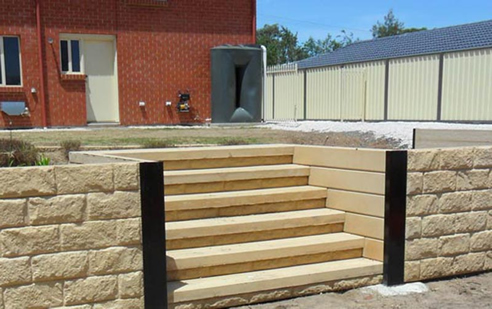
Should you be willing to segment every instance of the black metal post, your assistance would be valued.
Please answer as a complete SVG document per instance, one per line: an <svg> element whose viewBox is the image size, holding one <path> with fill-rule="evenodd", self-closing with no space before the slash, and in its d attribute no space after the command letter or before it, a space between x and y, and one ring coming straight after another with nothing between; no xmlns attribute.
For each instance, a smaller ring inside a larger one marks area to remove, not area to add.
<svg viewBox="0 0 492 309"><path fill-rule="evenodd" d="M385 198L385 213L384 224L385 228L384 239L384 254L383 277L383 284L390 286L404 284L405 235L406 217L406 198L407 176L407 151L387 151L386 156Z"/></svg>
<svg viewBox="0 0 492 309"><path fill-rule="evenodd" d="M390 60L386 60L385 63L385 75L384 102L384 113L383 120L386 121L388 120L388 116L389 88L389 76Z"/></svg>
<svg viewBox="0 0 492 309"><path fill-rule="evenodd" d="M437 121L441 121L442 109L442 99L443 79L444 57L444 54L440 54L439 61L438 90L437 114L436 119Z"/></svg>
<svg viewBox="0 0 492 309"><path fill-rule="evenodd" d="M140 163L140 179L141 201L143 255L144 283L144 298L145 308L150 309L167 309L168 305L167 296L166 257L165 218L164 191L164 185L163 162L147 162L145 163Z"/></svg>

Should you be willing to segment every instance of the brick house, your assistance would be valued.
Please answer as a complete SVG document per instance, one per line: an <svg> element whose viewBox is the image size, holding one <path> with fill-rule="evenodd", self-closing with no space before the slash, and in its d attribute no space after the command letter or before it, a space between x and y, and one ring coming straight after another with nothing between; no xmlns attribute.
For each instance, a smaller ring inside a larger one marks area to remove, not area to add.
<svg viewBox="0 0 492 309"><path fill-rule="evenodd" d="M224 44L252 44L255 40L256 14L256 0L248 0L17 0L0 0L0 102L13 101L25 101L30 113L26 116L11 117L1 112L0 127L8 127L11 120L14 126L30 127L83 126L89 123L114 123L124 125L142 125L204 122L211 114L210 48ZM176 108L177 96L179 90L191 92L191 111L187 113L178 113ZM166 106L166 102L172 102L172 106Z"/></svg>

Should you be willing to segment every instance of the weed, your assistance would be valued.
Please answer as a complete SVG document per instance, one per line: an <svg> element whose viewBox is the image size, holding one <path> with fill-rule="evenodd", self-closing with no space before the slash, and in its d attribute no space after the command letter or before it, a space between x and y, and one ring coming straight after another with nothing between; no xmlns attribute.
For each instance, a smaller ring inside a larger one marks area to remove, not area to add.
<svg viewBox="0 0 492 309"><path fill-rule="evenodd" d="M61 146L64 151L65 156L68 160L69 156L69 153L73 151L79 151L81 147L81 141L79 140L65 140L60 143Z"/></svg>
<svg viewBox="0 0 492 309"><path fill-rule="evenodd" d="M219 145L227 146L238 145L246 145L251 144L251 141L245 139L239 138L227 138L218 142Z"/></svg>
<svg viewBox="0 0 492 309"><path fill-rule="evenodd" d="M33 145L31 143L16 139L0 139L0 153L2 154L0 157L0 166L3 167L26 166L31 166L35 165L38 160L39 150Z"/></svg>
<svg viewBox="0 0 492 309"><path fill-rule="evenodd" d="M42 153L36 163L36 166L46 166L50 165L51 160L50 158L45 156Z"/></svg>

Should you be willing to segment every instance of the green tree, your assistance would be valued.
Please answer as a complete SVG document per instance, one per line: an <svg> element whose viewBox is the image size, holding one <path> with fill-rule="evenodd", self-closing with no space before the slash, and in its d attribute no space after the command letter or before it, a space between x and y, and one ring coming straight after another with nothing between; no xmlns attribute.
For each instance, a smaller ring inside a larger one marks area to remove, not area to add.
<svg viewBox="0 0 492 309"><path fill-rule="evenodd" d="M397 35L405 33L427 30L425 27L421 28L405 28L404 23L398 20L394 14L391 8L388 13L384 18L384 22L382 23L378 21L372 28L372 34L374 38L377 38L390 36Z"/></svg>
<svg viewBox="0 0 492 309"><path fill-rule="evenodd" d="M257 31L257 44L264 45L268 49L267 60L267 64L270 65L280 64L297 61L306 58L306 52L299 45L297 33L294 33L285 27L277 24L269 25L268 24Z"/></svg>
<svg viewBox="0 0 492 309"><path fill-rule="evenodd" d="M312 36L303 44L303 48L306 53L308 57L311 57L330 52L334 51L339 48L344 47L354 42L353 33L347 34L345 30L341 30L341 35L339 35L334 38L331 34L327 34L326 38L322 40L315 40Z"/></svg>

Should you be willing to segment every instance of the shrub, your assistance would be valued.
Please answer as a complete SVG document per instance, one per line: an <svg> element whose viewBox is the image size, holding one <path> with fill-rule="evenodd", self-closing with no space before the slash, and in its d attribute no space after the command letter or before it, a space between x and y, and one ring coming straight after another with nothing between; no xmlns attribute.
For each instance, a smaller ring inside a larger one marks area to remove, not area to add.
<svg viewBox="0 0 492 309"><path fill-rule="evenodd" d="M69 157L69 153L72 151L79 151L81 148L81 141L77 140L64 140L66 141L62 141L61 144L60 144L64 152L66 158L68 159Z"/></svg>
<svg viewBox="0 0 492 309"><path fill-rule="evenodd" d="M16 139L0 139L0 166L3 167L26 166L31 166L35 165L38 161L39 154L39 150L33 145L31 143Z"/></svg>

